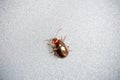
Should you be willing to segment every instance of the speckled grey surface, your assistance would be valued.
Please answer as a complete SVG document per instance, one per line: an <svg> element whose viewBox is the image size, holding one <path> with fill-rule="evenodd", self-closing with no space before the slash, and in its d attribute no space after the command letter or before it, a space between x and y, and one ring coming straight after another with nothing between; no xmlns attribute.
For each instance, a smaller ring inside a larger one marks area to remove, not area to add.
<svg viewBox="0 0 120 80"><path fill-rule="evenodd" d="M120 0L0 0L0 80L120 80ZM68 57L64 59L58 59L49 53L48 48L44 40L48 39L54 36L54 35L59 28L62 28L62 31L58 35L58 37L66 35L67 37L65 43L70 46L71 51Z"/></svg>

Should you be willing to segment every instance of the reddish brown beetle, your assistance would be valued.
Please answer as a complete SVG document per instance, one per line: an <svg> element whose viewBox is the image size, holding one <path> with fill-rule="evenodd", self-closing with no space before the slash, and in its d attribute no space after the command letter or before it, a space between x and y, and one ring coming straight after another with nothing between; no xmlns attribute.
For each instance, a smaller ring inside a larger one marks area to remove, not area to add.
<svg viewBox="0 0 120 80"><path fill-rule="evenodd" d="M66 37L65 35L63 40L61 36L61 39L57 39L56 37L58 33L61 29L59 29L56 34L54 38L52 40L48 40L52 42L47 44L51 46L53 50L52 53L55 53L53 54L60 58L63 58L67 56L69 52L68 50L68 46L66 46L64 42Z"/></svg>

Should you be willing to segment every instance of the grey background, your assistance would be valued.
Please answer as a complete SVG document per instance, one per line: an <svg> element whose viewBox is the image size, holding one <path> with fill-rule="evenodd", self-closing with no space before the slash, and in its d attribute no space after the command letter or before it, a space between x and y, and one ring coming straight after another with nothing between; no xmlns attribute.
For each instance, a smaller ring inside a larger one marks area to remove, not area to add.
<svg viewBox="0 0 120 80"><path fill-rule="evenodd" d="M120 0L0 0L0 80L120 80ZM44 40L54 37L56 31L62 27L62 31L58 34L58 38L65 35L67 36L65 43L70 46L71 51L68 56L64 59L58 59L49 53L48 47Z"/></svg>

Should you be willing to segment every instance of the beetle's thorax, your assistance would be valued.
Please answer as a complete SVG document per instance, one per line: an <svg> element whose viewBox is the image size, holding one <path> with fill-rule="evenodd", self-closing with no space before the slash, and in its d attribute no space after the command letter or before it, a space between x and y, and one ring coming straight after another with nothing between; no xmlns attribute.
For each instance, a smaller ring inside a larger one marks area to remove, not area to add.
<svg viewBox="0 0 120 80"><path fill-rule="evenodd" d="M53 38L52 41L52 45L53 43L56 47L59 43L59 40L57 38Z"/></svg>

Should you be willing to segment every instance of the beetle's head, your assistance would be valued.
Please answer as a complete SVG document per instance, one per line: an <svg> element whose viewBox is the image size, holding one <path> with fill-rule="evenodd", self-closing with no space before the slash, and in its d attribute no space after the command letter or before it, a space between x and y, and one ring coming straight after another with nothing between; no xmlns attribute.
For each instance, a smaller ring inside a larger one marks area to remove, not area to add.
<svg viewBox="0 0 120 80"><path fill-rule="evenodd" d="M56 45L58 44L58 39L57 38L53 38L52 41L53 44Z"/></svg>

